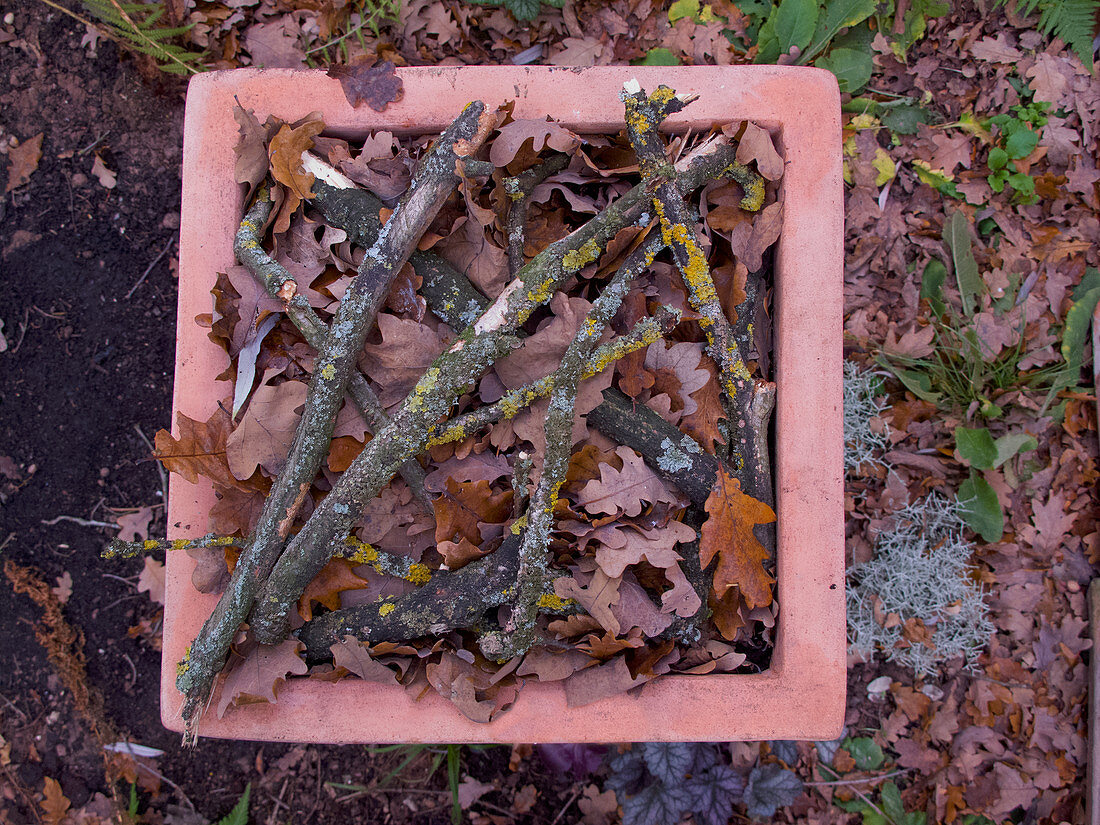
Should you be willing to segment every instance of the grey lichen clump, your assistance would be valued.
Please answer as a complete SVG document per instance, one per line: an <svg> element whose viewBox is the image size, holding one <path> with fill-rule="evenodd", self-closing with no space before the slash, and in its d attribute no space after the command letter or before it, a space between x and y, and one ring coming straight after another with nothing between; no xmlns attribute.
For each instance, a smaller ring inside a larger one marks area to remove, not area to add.
<svg viewBox="0 0 1100 825"><path fill-rule="evenodd" d="M682 439L679 445L675 443L669 438L665 438L661 443L662 452L657 460L659 467L667 472L673 473L688 469L692 464L692 460L685 450L689 452L698 452L698 445L691 439Z"/></svg>
<svg viewBox="0 0 1100 825"><path fill-rule="evenodd" d="M969 664L985 648L994 629L980 586L971 578L973 545L962 538L963 521L957 503L934 493L895 514L896 526L877 537L874 560L849 569L847 591L848 634L851 651L867 658L877 653L922 675L932 675L940 664L964 656ZM931 632L926 641L915 641L926 629Z"/></svg>
<svg viewBox="0 0 1100 825"><path fill-rule="evenodd" d="M882 374L867 370L850 361L845 361L843 382L844 432L844 463L846 472L858 472L861 467L886 466L880 454L889 444L889 428L881 418L881 414L888 406L882 397L883 389Z"/></svg>

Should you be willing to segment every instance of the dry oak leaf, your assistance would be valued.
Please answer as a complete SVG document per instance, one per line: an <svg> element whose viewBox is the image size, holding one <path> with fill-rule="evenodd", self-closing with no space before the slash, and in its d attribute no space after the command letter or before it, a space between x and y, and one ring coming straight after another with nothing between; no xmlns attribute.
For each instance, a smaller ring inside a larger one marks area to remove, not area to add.
<svg viewBox="0 0 1100 825"><path fill-rule="evenodd" d="M285 232L289 226L291 216L297 209L300 201L314 198L312 189L315 179L314 174L303 171L301 165L302 155L313 147L315 138L325 127L324 121L311 117L296 127L284 124L271 140L268 149L271 173L275 179L286 187L286 199L280 208L274 229L276 233Z"/></svg>
<svg viewBox="0 0 1100 825"><path fill-rule="evenodd" d="M366 646L353 636L347 634L342 640L331 646L335 666L343 668L365 680L387 684L398 684L398 679L396 673L388 667L372 658Z"/></svg>
<svg viewBox="0 0 1100 825"><path fill-rule="evenodd" d="M608 465L600 465L601 479L588 482L578 495L577 502L590 512L617 515L620 511L629 517L637 516L642 512L643 500L655 504L662 501L671 504L677 503L677 497L670 492L655 472L646 465L640 454L628 447L620 446L614 451L623 461L622 471Z"/></svg>
<svg viewBox="0 0 1100 825"><path fill-rule="evenodd" d="M382 337L382 344L367 344L363 350L363 363L366 373L381 386L379 397L383 406L389 407L403 400L445 347L444 343L436 333L424 324L383 313L377 316L378 327Z"/></svg>
<svg viewBox="0 0 1100 825"><path fill-rule="evenodd" d="M448 478L446 485L446 491L433 501L436 519L435 542L452 541L459 537L466 539L475 546L482 542L479 524L501 524L511 516L513 491L509 490L493 493L487 480L460 483Z"/></svg>
<svg viewBox="0 0 1100 825"><path fill-rule="evenodd" d="M238 104L233 108L233 115L238 125L240 137L234 149L236 157L235 166L235 180L239 183L248 183L250 192L263 181L267 173L269 163L266 146L269 135L268 130L260 123L251 110L247 110Z"/></svg>
<svg viewBox="0 0 1100 825"><path fill-rule="evenodd" d="M738 587L748 607L766 606L772 602L772 585L776 581L763 567L769 555L752 530L756 524L766 524L776 521L775 513L769 506L742 492L739 480L733 477L723 466L718 471L715 487L704 506L709 517L702 527L699 550L701 567L705 569L717 555L718 561L713 580L714 589L720 598L732 587Z"/></svg>
<svg viewBox="0 0 1100 825"><path fill-rule="evenodd" d="M757 164L757 169L764 178L773 181L777 180L782 176L784 169L784 163L782 158L775 149L771 135L764 129L750 122L746 122L744 131L738 143L736 154L736 159L739 163L747 164L751 161L755 160Z"/></svg>
<svg viewBox="0 0 1100 825"><path fill-rule="evenodd" d="M43 820L50 825L59 825L66 817L71 805L70 801L64 794L58 781L50 777L45 777L43 793L45 798L39 803L43 811Z"/></svg>
<svg viewBox="0 0 1100 825"><path fill-rule="evenodd" d="M4 195L28 182L32 173L36 170L42 156L43 132L38 135L23 141L8 151L9 164L7 181Z"/></svg>
<svg viewBox="0 0 1100 825"><path fill-rule="evenodd" d="M762 256L765 250L778 240L782 226L783 203L778 201L766 207L749 221L745 221L736 225L729 233L729 238L734 255L752 272L758 272L762 266Z"/></svg>
<svg viewBox="0 0 1100 825"><path fill-rule="evenodd" d="M218 718L222 717L230 704L240 705L261 702L275 703L276 699L276 686L290 674L303 675L309 669L298 653L305 647L299 640L289 639L275 646L256 645L227 674L224 681L218 706Z"/></svg>
<svg viewBox="0 0 1100 825"><path fill-rule="evenodd" d="M334 65L328 70L327 75L338 80L348 101L354 108L365 102L373 110L379 112L384 111L389 104L400 100L404 96L403 83L400 77L396 76L394 64L390 60L374 65Z"/></svg>
<svg viewBox="0 0 1100 825"><path fill-rule="evenodd" d="M70 572L65 570L61 576L56 577L57 586L50 589L62 605L66 604L73 592L73 581Z"/></svg>
<svg viewBox="0 0 1100 825"><path fill-rule="evenodd" d="M164 564L147 556L144 560L144 567L138 579L137 592L148 592L150 600L163 605L165 592L165 575Z"/></svg>
<svg viewBox="0 0 1100 825"><path fill-rule="evenodd" d="M91 174L95 177L103 187L109 190L113 189L117 184L117 174L109 169L104 163L100 155L96 154L94 158Z"/></svg>
<svg viewBox="0 0 1100 825"><path fill-rule="evenodd" d="M346 559L332 558L307 585L298 602L298 612L306 622L313 618L313 607L316 602L331 610L335 610L341 607L340 593L344 591L366 589L370 583L353 572L357 564Z"/></svg>
<svg viewBox="0 0 1100 825"><path fill-rule="evenodd" d="M237 481L230 471L226 456L226 444L231 428L230 415L219 406L205 423L190 418L181 412L177 414L178 439L164 429L156 433L154 456L171 472L175 472L192 484L197 483L200 476L210 479L224 486L235 486Z"/></svg>
<svg viewBox="0 0 1100 825"><path fill-rule="evenodd" d="M548 120L520 119L501 127L490 148L490 160L496 167L505 167L512 161L526 140L532 140L532 148L536 153L547 147L562 152L569 152L583 142L582 138L562 125Z"/></svg>
<svg viewBox="0 0 1100 825"><path fill-rule="evenodd" d="M499 478L511 475L512 469L507 457L490 451L480 453L472 453L464 458L452 457L443 462L425 478L425 488L430 492L442 492L446 487L449 478L457 482L485 481L491 484Z"/></svg>
<svg viewBox="0 0 1100 825"><path fill-rule="evenodd" d="M148 536L148 528L153 516L153 506L145 506L132 513L119 515L114 519L120 528L118 538L123 541L145 540Z"/></svg>
<svg viewBox="0 0 1100 825"><path fill-rule="evenodd" d="M256 389L245 413L237 427L227 438L225 449L229 468L238 480L247 480L260 465L272 476L277 475L285 462L294 439L308 390L307 384L297 381L289 381L274 386L265 384Z"/></svg>

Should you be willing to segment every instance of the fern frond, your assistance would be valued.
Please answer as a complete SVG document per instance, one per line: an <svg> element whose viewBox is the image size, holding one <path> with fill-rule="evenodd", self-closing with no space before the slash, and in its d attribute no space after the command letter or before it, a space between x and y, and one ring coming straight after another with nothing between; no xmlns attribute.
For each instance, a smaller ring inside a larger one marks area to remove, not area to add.
<svg viewBox="0 0 1100 825"><path fill-rule="evenodd" d="M1100 5L1100 0L1048 0L1043 4L1039 25L1043 33L1060 38L1064 42L1076 53L1088 69L1092 72L1093 64L1093 33L1096 12Z"/></svg>
<svg viewBox="0 0 1100 825"><path fill-rule="evenodd" d="M186 49L169 41L179 38L190 30L191 26L164 27L158 25L165 13L165 6L160 2L147 4L114 0L80 0L81 4L93 15L108 26L113 39L135 52L152 57L160 69L176 74L196 74L203 70L201 63L203 55ZM53 2L42 0L52 6Z"/></svg>

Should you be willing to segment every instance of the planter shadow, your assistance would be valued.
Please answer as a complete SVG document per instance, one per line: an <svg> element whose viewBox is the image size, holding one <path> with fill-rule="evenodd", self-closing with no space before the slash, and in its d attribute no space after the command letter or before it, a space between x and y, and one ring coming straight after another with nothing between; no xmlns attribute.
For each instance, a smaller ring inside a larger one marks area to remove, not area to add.
<svg viewBox="0 0 1100 825"><path fill-rule="evenodd" d="M782 181L783 227L775 257L775 380L777 384L775 467L778 523L777 596L780 609L771 668L757 675L665 676L635 691L569 709L560 683L526 683L514 707L486 725L472 722L434 692L416 703L403 689L356 680L329 683L295 679L282 687L277 703L240 706L219 720L211 707L199 723L199 735L243 739L340 743L437 742L502 742L723 741L766 739L832 739L840 733L845 705L845 635L842 428L842 308L843 208L839 95L834 76L825 70L783 67L598 67L584 70L538 67L401 68L405 97L382 113L350 107L338 83L320 71L240 70L199 75L190 82L186 107L178 326L173 412L205 422L228 389L215 378L226 368L227 356L193 320L210 309L215 274L234 264L233 238L243 211L241 188L233 182L237 128L232 114L235 100L262 120L274 113L289 122L320 109L331 134L353 139L379 127L401 134L440 132L471 99L482 99L490 106L514 99L516 118L553 117L580 134L622 129L621 83L634 76L650 90L662 83L701 96L690 108L669 120L670 127L704 130L716 122L749 119L771 130L787 165ZM184 554L168 554L161 690L162 720L169 729L182 732L182 697L175 688L176 665L218 600L191 587L192 559ZM191 484L173 473L168 504L169 539L204 535L215 498L210 483Z"/></svg>

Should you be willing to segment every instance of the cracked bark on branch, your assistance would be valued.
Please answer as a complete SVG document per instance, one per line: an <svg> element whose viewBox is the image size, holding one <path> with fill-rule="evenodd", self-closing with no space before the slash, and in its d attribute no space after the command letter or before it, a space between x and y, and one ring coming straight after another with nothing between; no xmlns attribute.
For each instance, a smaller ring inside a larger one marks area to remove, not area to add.
<svg viewBox="0 0 1100 825"><path fill-rule="evenodd" d="M236 565L227 588L178 668L177 686L184 695L185 742L194 741L195 725L208 698L216 674L222 669L235 632L253 608L257 594L284 551L291 522L303 492L312 482L328 450L336 416L359 351L396 274L451 190L457 186L462 158L477 151L497 119L478 101L467 107L435 143L417 171L410 188L367 253L338 310L322 350L318 354L302 417L285 467L276 480L262 510L257 527ZM294 297L286 282L281 290L285 300ZM392 469L391 476L411 456L407 456Z"/></svg>
<svg viewBox="0 0 1100 825"><path fill-rule="evenodd" d="M447 414L460 393L510 349L514 331L568 279L596 258L618 231L639 220L650 204L646 186L640 183L576 231L552 244L528 263L474 324L464 330L454 345L436 360L393 416L392 423L375 435L342 476L274 566L257 601L252 627L258 638L270 644L286 637L289 612L308 583L327 562L334 539L347 535L365 503L377 495L403 461L425 449L428 427ZM734 162L734 149L725 141L717 138L699 147L675 166L683 189L689 192L722 175Z"/></svg>
<svg viewBox="0 0 1100 825"><path fill-rule="evenodd" d="M294 291L293 280L288 271L261 247L261 232L274 205L265 187L258 192L254 203L242 221L236 237L234 249L238 260L247 267L270 295L285 302L285 311L310 346L319 352L324 346L330 331L328 325L320 318L306 299ZM358 368L353 367L349 379L347 393L362 415L369 432L373 434L390 422L376 394ZM420 502L431 512L433 499L425 490L425 472L415 460L410 460L400 467L400 474Z"/></svg>
<svg viewBox="0 0 1100 825"><path fill-rule="evenodd" d="M686 103L670 89L661 85L648 98L636 81L627 81L621 94L626 111L627 131L640 163L643 179L653 185L653 205L659 217L663 236L683 277L693 307L702 317L699 322L705 332L708 352L718 366L730 425L730 458L749 495L772 505L774 498L769 460L760 461L762 448L766 451L766 423L760 420L774 403L775 384L752 378L737 339L720 303L704 254L696 238L695 223L680 191L666 183L668 162L658 128L667 115L680 110ZM734 176L746 191L741 208L758 210L762 202L763 184L761 179L745 177L746 168L737 163L739 177ZM757 435L763 426L764 437Z"/></svg>

